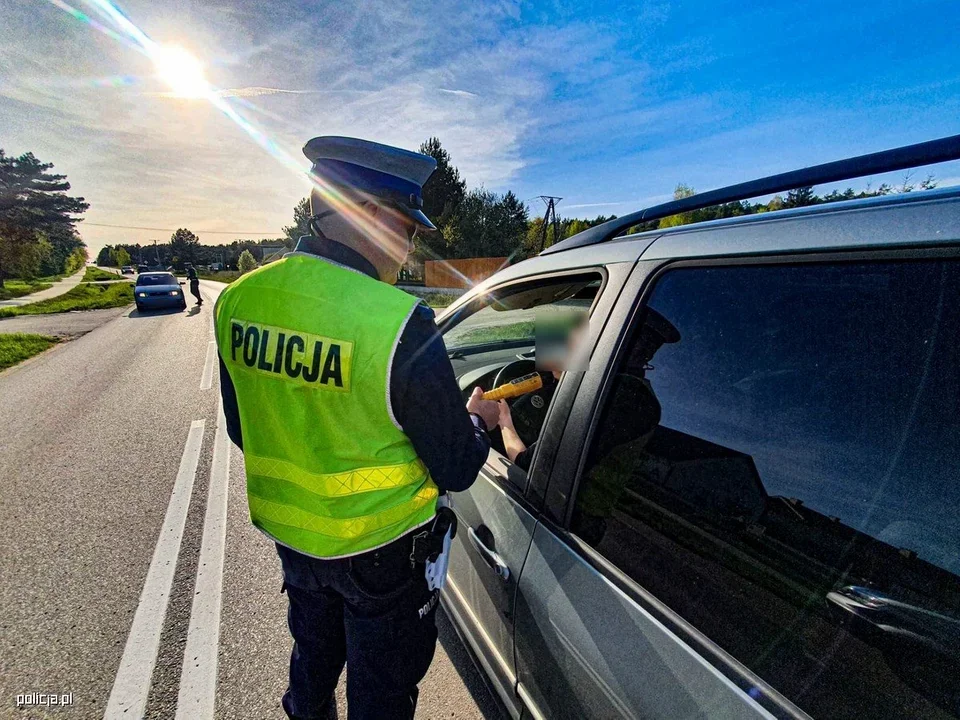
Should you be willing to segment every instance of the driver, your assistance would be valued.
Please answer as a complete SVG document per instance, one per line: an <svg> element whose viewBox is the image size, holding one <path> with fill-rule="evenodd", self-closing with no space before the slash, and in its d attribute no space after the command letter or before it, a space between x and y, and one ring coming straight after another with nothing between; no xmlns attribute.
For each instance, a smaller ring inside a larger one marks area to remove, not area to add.
<svg viewBox="0 0 960 720"><path fill-rule="evenodd" d="M537 316L536 337L536 347L537 369L549 373L544 379L544 388L539 395L540 407L546 407L552 398L557 382L565 369L577 369L570 362L578 356L578 350L588 324L588 313L579 312L570 315L553 317ZM521 438L514 423L511 409L506 400L500 400L499 404L499 422L506 455L516 465L525 471L529 471L536 444L536 441L527 446ZM527 397L516 398L517 403L528 403Z"/></svg>

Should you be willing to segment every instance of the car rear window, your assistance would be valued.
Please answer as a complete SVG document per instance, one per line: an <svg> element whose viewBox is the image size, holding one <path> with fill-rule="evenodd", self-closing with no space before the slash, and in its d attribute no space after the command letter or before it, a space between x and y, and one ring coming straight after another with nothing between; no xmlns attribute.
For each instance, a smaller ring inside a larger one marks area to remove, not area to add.
<svg viewBox="0 0 960 720"><path fill-rule="evenodd" d="M176 285L179 283L172 274L166 273L165 274L147 275L140 275L137 280L137 286L151 286Z"/></svg>

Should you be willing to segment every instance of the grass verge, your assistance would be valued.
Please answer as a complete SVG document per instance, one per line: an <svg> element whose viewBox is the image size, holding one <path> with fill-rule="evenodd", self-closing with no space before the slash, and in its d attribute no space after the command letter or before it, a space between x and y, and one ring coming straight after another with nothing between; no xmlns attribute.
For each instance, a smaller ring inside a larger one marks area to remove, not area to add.
<svg viewBox="0 0 960 720"><path fill-rule="evenodd" d="M36 281L16 280L9 280L5 280L4 287L0 289L0 300L7 300L16 298L33 293L48 289L53 286L48 283Z"/></svg>
<svg viewBox="0 0 960 720"><path fill-rule="evenodd" d="M495 326L468 328L460 332L455 327L444 339L448 349L508 341L530 340L534 339L535 326L533 321L522 321L511 324Z"/></svg>
<svg viewBox="0 0 960 720"><path fill-rule="evenodd" d="M0 334L0 370L8 368L47 349L58 342L56 338L47 336L21 333L13 333L11 334Z"/></svg>
<svg viewBox="0 0 960 720"><path fill-rule="evenodd" d="M78 310L87 310L117 307L133 302L133 285L129 283L116 283L105 285L79 285L60 296L17 307L0 308L0 318L25 315L57 313Z"/></svg>
<svg viewBox="0 0 960 720"><path fill-rule="evenodd" d="M108 272L92 266L87 266L82 282L91 282L107 280L115 280L122 279L122 277L114 273Z"/></svg>
<svg viewBox="0 0 960 720"><path fill-rule="evenodd" d="M200 278L229 284L238 279L242 274L238 271L218 271L214 272L209 272L199 273Z"/></svg>
<svg viewBox="0 0 960 720"><path fill-rule="evenodd" d="M434 308L445 308L454 302L459 296L451 294L445 293L429 292L422 295L427 304Z"/></svg>
<svg viewBox="0 0 960 720"><path fill-rule="evenodd" d="M403 291L416 296L426 301L429 306L435 308L444 308L448 306L458 299L459 295L451 293L435 292L425 292L412 289L404 286Z"/></svg>

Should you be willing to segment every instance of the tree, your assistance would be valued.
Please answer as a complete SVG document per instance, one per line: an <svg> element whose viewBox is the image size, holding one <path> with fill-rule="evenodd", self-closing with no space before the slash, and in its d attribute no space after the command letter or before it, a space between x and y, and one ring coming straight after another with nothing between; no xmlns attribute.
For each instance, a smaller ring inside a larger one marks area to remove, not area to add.
<svg viewBox="0 0 960 720"><path fill-rule="evenodd" d="M448 256L462 258L511 256L523 249L528 229L528 210L510 190L502 196L479 187L467 194L456 215L443 229L447 242L446 249Z"/></svg>
<svg viewBox="0 0 960 720"><path fill-rule="evenodd" d="M284 244L288 247L294 247L301 237L310 234L309 220L310 216L310 207L309 198L305 197L298 202L294 209L294 225L282 228L285 235Z"/></svg>
<svg viewBox="0 0 960 720"><path fill-rule="evenodd" d="M434 223L440 229L440 233L419 233L417 243L420 254L428 258L435 257L446 257L447 249L456 242L445 236L448 229L455 234L454 219L466 197L466 181L462 179L458 170L452 163L448 151L443 148L438 138L432 137L420 145L419 151L434 158L437 162L437 168L423 187L423 211Z"/></svg>
<svg viewBox="0 0 960 720"><path fill-rule="evenodd" d="M677 226L687 224L694 222L693 212L685 212L663 218L659 222L659 227L664 228ZM674 200L681 200L695 195L695 190L690 186L680 183L675 188L673 195Z"/></svg>
<svg viewBox="0 0 960 720"><path fill-rule="evenodd" d="M184 262L194 263L200 243L199 237L192 232L183 228L179 228L171 237L169 247L170 253L178 259L174 264L180 271Z"/></svg>
<svg viewBox="0 0 960 720"><path fill-rule="evenodd" d="M117 249L115 254L116 264L121 267L126 266L131 264L131 256L125 248L121 247Z"/></svg>
<svg viewBox="0 0 960 720"><path fill-rule="evenodd" d="M257 262L253 255L250 251L245 249L240 253L237 265L241 275L251 271L257 267Z"/></svg>
<svg viewBox="0 0 960 720"><path fill-rule="evenodd" d="M789 191L783 201L783 208L791 208L807 206L817 204L822 201L814 192L812 186L797 188Z"/></svg>
<svg viewBox="0 0 960 720"><path fill-rule="evenodd" d="M423 212L437 224L444 222L456 210L466 197L466 182L460 176L459 170L453 165L448 151L443 148L438 138L432 137L420 145L419 152L432 157L437 161L437 168L423 187Z"/></svg>
<svg viewBox="0 0 960 720"><path fill-rule="evenodd" d="M31 152L17 157L7 155L0 148L0 288L9 270L25 252L28 260L46 252L33 247L44 238L56 252L60 240L68 241L63 256L64 261L79 246L74 227L79 218L73 217L86 211L90 205L81 197L73 197L66 194L71 187L65 175L52 173L53 164L40 162Z"/></svg>

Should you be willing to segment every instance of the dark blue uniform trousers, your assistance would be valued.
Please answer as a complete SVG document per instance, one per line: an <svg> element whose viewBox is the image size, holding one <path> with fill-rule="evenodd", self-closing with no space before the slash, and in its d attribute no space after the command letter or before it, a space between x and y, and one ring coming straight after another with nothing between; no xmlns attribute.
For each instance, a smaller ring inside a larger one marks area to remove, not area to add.
<svg viewBox="0 0 960 720"><path fill-rule="evenodd" d="M348 720L413 719L418 695L417 685L426 673L434 655L437 638L435 616L438 597L426 584L423 566L410 567L412 532L381 548L346 559L319 560L278 545L284 573L284 588L289 600L288 623L293 639L288 689L282 700L287 716L301 720L336 718L334 692L344 665L347 670Z"/></svg>

